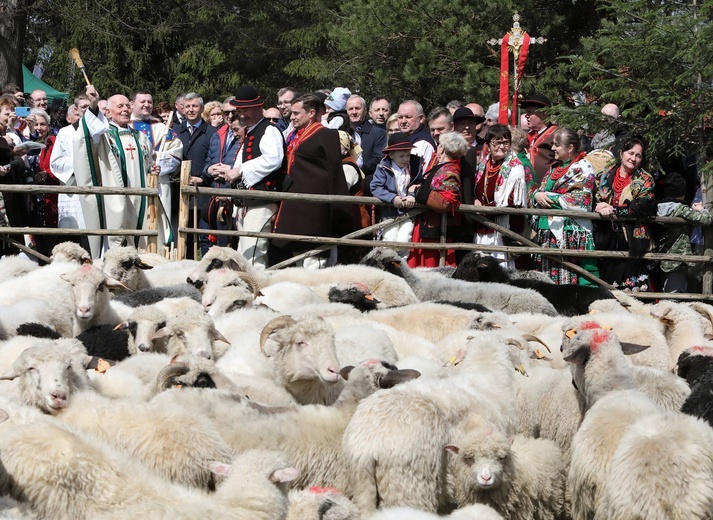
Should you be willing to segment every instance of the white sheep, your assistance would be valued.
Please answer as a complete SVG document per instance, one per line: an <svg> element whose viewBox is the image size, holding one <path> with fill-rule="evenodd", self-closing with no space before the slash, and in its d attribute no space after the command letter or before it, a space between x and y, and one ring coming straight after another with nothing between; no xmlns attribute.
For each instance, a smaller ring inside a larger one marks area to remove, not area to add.
<svg viewBox="0 0 713 520"><path fill-rule="evenodd" d="M252 306L257 296L261 294L254 282L246 273L230 270L225 267L208 272L207 280L202 293L202 305L205 312L209 313L213 316L217 316L244 308L248 308ZM217 301L219 309L213 309Z"/></svg>
<svg viewBox="0 0 713 520"><path fill-rule="evenodd" d="M21 497L29 502L40 518L51 520L71 520L144 518L171 519L204 517L235 520L284 518L288 505L284 483L296 478L296 470L290 468L283 455L272 452L248 452L237 458L233 466L217 463L211 465L212 470L228 477L213 495L164 482L109 447L56 421L41 418L25 420L9 419L4 409L0 414L0 461L5 469L0 474L0 487L16 498Z"/></svg>
<svg viewBox="0 0 713 520"><path fill-rule="evenodd" d="M136 308L125 321L117 325L117 329L126 329L129 333L128 350L131 355L135 355L150 352L167 352L166 341L166 331L163 330L167 325L168 318L164 312L155 306L146 306Z"/></svg>
<svg viewBox="0 0 713 520"><path fill-rule="evenodd" d="M8 496L0 496L0 520L39 520L29 505L23 502L19 502Z"/></svg>
<svg viewBox="0 0 713 520"><path fill-rule="evenodd" d="M392 507L383 509L368 517L366 520L436 520L444 518L452 520L504 520L504 518L491 507L483 504L473 504L457 510L453 511L450 515L442 516L406 507Z"/></svg>
<svg viewBox="0 0 713 520"><path fill-rule="evenodd" d="M275 283L288 281L295 282L310 286L323 286L327 284L333 285L342 282L358 282L367 286L374 296L382 302L381 307L405 305L419 301L407 283L400 278L376 269L358 265L339 265L326 269L314 270L299 268L289 268L276 271L261 272L252 268L242 255L233 249L214 246L203 257L197 268L188 277L190 283L201 286L205 283L207 273L214 269L219 269L225 266L230 269L247 272L256 282L259 289Z"/></svg>
<svg viewBox="0 0 713 520"><path fill-rule="evenodd" d="M611 520L628 520L634 518L645 518L649 520L710 520L713 516L713 430L705 421L675 412L668 412L643 417L630 427L622 437L611 459L603 497L596 512L596 518Z"/></svg>
<svg viewBox="0 0 713 520"><path fill-rule="evenodd" d="M366 265L376 267L403 277L419 299L423 301L446 301L478 303L490 309L509 313L528 312L539 313L553 316L557 315L556 310L541 294L529 289L523 289L504 284L472 282L447 278L435 273L412 270L394 251L384 248L375 248L361 261Z"/></svg>
<svg viewBox="0 0 713 520"><path fill-rule="evenodd" d="M85 249L75 242L65 241L54 246L51 252L51 258L53 263L58 262L73 262L78 265L89 264L93 262L90 254Z"/></svg>
<svg viewBox="0 0 713 520"><path fill-rule="evenodd" d="M698 346L713 345L711 341L705 337L705 330L699 312L687 305L668 301L663 301L651 307L650 311L651 315L663 324L671 355L674 365L682 352L689 347Z"/></svg>
<svg viewBox="0 0 713 520"><path fill-rule="evenodd" d="M14 255L8 255L0 258L0 283L22 276L34 270L38 269L39 265L35 262L24 256Z"/></svg>
<svg viewBox="0 0 713 520"><path fill-rule="evenodd" d="M337 489L332 487L314 487L298 491L292 490L289 494L290 505L286 520L362 520L359 511L353 503Z"/></svg>
<svg viewBox="0 0 713 520"><path fill-rule="evenodd" d="M183 412L179 409L165 409L149 403L111 401L90 390L84 366L88 356L77 340L61 339L57 340L43 340L42 344L24 351L13 366L13 372L2 377L8 379L19 378L21 399L25 405L36 407L46 413L56 415L60 421L77 427L130 454L159 474L176 482L208 488L212 478L205 465L210 460L229 461L232 455L229 448L212 428L200 416Z"/></svg>
<svg viewBox="0 0 713 520"><path fill-rule="evenodd" d="M487 427L481 427L470 430L445 448L451 455L448 465L448 494L455 504L460 507L477 502L489 505L508 518L514 520L528 520L533 518L555 520L562 517L565 511L565 485L566 469L561 452L554 442L543 439L535 439L519 436L510 439L502 433Z"/></svg>
<svg viewBox="0 0 713 520"><path fill-rule="evenodd" d="M421 379L372 395L360 403L344 434L343 448L355 504L366 514L375 510L381 503L384 507L402 505L435 512L443 498L445 479L444 446L475 417L482 417L504 431L513 432L515 424L515 402L512 380L515 373L504 337L491 333L483 333L476 336L454 357L451 376L438 379Z"/></svg>

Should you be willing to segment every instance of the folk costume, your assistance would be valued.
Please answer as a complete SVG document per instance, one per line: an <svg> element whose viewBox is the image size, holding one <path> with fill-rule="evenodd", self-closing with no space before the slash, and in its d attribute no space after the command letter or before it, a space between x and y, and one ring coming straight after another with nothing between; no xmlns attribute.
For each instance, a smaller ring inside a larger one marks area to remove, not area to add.
<svg viewBox="0 0 713 520"><path fill-rule="evenodd" d="M530 132L528 135L528 156L535 172L535 178L536 182L541 182L554 162L554 153L552 149L553 143L553 136L558 127L554 125L549 125L540 130L540 132Z"/></svg>
<svg viewBox="0 0 713 520"><path fill-rule="evenodd" d="M620 251L629 251L631 257L627 259L601 259L599 263L601 278L623 291L652 291L648 267L640 255L650 251L652 243L649 227L642 222L612 222L603 220L596 222L595 235L596 248L601 250ZM620 165L616 165L604 173L600 180L596 195L596 202L606 202L612 206L616 216L652 216L656 214L656 203L654 193L654 178L647 172L640 169L625 177L620 174Z"/></svg>
<svg viewBox="0 0 713 520"><path fill-rule="evenodd" d="M460 194L460 160L452 160L447 162L438 164L429 170L423 177L423 181L415 194L416 202L428 206L430 210L417 216L413 233L412 241L421 243L438 242L441 236L441 214L450 213L447 223L448 228L458 229L462 216L454 211L461 205ZM435 267L439 266L440 251L416 248L411 250L408 260L409 267ZM455 266L456 259L454 250L447 250L446 257L446 265ZM452 232L447 230L447 236L452 236ZM453 242L449 237L448 241Z"/></svg>
<svg viewBox="0 0 713 520"><path fill-rule="evenodd" d="M130 126L147 136L156 161L161 168L157 184L161 208L158 229L158 244L169 245L174 239L171 226L172 203L171 198L171 175L176 173L180 169L183 153L183 144L172 130L163 123L150 120L133 120L133 114Z"/></svg>
<svg viewBox="0 0 713 520"><path fill-rule="evenodd" d="M233 168L240 168L241 175L238 188L263 191L281 191L285 173L285 145L281 132L266 119L262 118L255 124L249 127L241 144ZM239 231L270 232L274 216L278 208L277 204L257 199L244 199L237 215L237 226ZM256 269L266 269L268 262L268 239L242 236L239 241L237 249ZM262 107L264 102L255 89L248 86L239 88L234 99L230 101L231 106L238 108Z"/></svg>
<svg viewBox="0 0 713 520"><path fill-rule="evenodd" d="M96 114L89 108L80 122L79 130L74 143L74 174L78 186L94 186L143 188L147 187L147 177L152 161L151 145L147 137L142 133L130 127L121 128L109 122L99 110ZM131 195L82 195L80 199L86 224L89 229L133 229L140 230L144 228L147 214L147 201L145 196ZM99 258L110 247L129 244L138 247L146 247L146 237L118 236L89 236L89 242L92 258Z"/></svg>
<svg viewBox="0 0 713 520"><path fill-rule="evenodd" d="M542 181L539 190L532 195L533 206L537 206L534 195L540 191L548 192L552 209L568 210L586 212L591 211L596 179L594 167L586 160L586 154L582 152L572 160L554 164ZM568 217L542 216L537 217L533 227L537 232L536 242L542 247L547 248L585 250L595 250L594 245L591 220ZM548 275L556 284L571 284L592 285L592 283L542 255L534 255L534 268ZM570 258L569 262L578 263L588 271L598 275L596 260L583 258L579 261Z"/></svg>
<svg viewBox="0 0 713 520"><path fill-rule="evenodd" d="M526 169L516 154L511 150L499 164L495 164L489 154L485 158L485 160L478 165L475 178L475 192L474 196L483 206L496 207L528 207L529 195L533 188L534 182L531 169ZM473 242L482 245L504 245L502 234L485 226L477 225ZM494 222L506 228L510 229L510 219L508 214L494 217ZM491 252L492 257L507 260L507 255L503 253ZM514 262L508 262L508 266L514 268Z"/></svg>
<svg viewBox="0 0 713 520"><path fill-rule="evenodd" d="M314 122L309 125L299 129L287 148L287 175L284 185L284 192L295 193L349 196L349 192L342 168L339 137L338 133L325 127L319 122ZM295 200L283 200L280 206L274 228L275 233L333 237L351 232L352 210L351 206L335 203L308 203ZM297 253L310 249L310 245L283 239L273 239L273 244L291 253Z"/></svg>

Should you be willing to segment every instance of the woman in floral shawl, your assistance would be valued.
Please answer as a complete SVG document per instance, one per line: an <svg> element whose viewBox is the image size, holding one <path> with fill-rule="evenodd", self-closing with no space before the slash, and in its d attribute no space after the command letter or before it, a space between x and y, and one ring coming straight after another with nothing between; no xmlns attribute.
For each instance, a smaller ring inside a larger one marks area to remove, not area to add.
<svg viewBox="0 0 713 520"><path fill-rule="evenodd" d="M641 139L634 137L626 137L619 149L619 160L617 164L602 175L596 193L596 206L595 211L604 217L617 216L654 216L656 212L656 203L654 195L654 178L641 168L645 146ZM615 251L628 251L633 258L625 259L600 259L601 278L620 289L634 292L651 290L649 272L645 262L640 256L651 249L651 236L648 227L643 223L598 221L595 233L596 249Z"/></svg>
<svg viewBox="0 0 713 520"><path fill-rule="evenodd" d="M413 195L417 203L426 205L431 209L416 217L412 241L422 243L439 241L441 236L441 214L450 213L447 224L449 229L446 236L452 236L461 223L461 214L454 211L461 205L460 192L460 158L468 152L468 144L464 137L455 131L440 135L436 156L436 165L425 174L421 184L409 186L409 194ZM413 267L438 267L440 255L439 250L421 249L412 249L408 258L408 266ZM446 264L456 266L455 250L448 250L446 256Z"/></svg>
<svg viewBox="0 0 713 520"><path fill-rule="evenodd" d="M506 125L494 124L489 127L486 137L489 153L483 161L479 163L475 178L475 190L474 205L479 206L504 207L527 207L529 198L535 187L531 168L526 168L516 154L511 149L511 131ZM478 244L504 246L502 234L485 226L477 225L474 237L474 243ZM495 223L510 229L510 219L508 215L494 217ZM503 253L492 252L491 256L504 260L508 257ZM509 262L508 267L514 268L514 262Z"/></svg>
<svg viewBox="0 0 713 520"><path fill-rule="evenodd" d="M569 128L560 128L553 135L553 147L555 162L543 179L539 189L533 195L533 205L538 208L567 210L587 212L591 211L596 179L595 169L586 159L586 153L582 152L580 139L577 133ZM557 217L539 216L534 227L537 231L537 243L546 248L585 250L594 250L594 245L591 220L570 217ZM591 285L589 281L543 255L535 255L535 268L545 273L557 284L574 284ZM579 264L593 274L598 275L595 259L567 259L571 262Z"/></svg>

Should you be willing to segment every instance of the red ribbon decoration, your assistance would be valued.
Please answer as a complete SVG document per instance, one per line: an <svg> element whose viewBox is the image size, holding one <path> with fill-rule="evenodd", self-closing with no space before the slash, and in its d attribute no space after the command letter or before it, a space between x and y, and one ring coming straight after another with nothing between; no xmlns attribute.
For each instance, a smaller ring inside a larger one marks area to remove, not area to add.
<svg viewBox="0 0 713 520"><path fill-rule="evenodd" d="M519 122L517 120L518 92L520 81L523 76L530 45L530 38L529 34L525 32L523 35L522 45L521 45L518 63L516 64L517 68L516 80L513 97L512 124L513 127L517 127Z"/></svg>
<svg viewBox="0 0 713 520"><path fill-rule="evenodd" d="M509 84L509 50L508 46L509 38L509 33L506 33L502 39L501 44L500 86L499 97L499 108L498 123L507 125L508 121Z"/></svg>

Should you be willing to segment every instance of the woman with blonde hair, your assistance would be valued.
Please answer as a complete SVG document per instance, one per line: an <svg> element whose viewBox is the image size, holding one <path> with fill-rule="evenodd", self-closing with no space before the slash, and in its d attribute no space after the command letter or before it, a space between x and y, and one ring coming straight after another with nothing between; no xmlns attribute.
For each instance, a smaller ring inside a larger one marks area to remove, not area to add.
<svg viewBox="0 0 713 520"><path fill-rule="evenodd" d="M220 102L216 101L211 101L206 103L202 114L202 119L207 123L214 127L218 128L222 127L225 123L222 110L222 106Z"/></svg>

